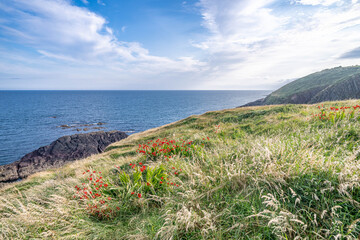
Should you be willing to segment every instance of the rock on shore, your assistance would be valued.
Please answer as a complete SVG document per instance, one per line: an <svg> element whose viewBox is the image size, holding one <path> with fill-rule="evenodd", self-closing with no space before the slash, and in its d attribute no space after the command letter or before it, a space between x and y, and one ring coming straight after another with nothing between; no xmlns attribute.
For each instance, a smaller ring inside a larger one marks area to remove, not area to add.
<svg viewBox="0 0 360 240"><path fill-rule="evenodd" d="M126 133L118 131L105 132L101 131L99 132L95 132L61 137L49 145L41 147L33 152L27 154L18 161L7 165L0 166L0 183L15 181L26 177L34 173L48 169L62 166L67 162L87 157L91 155L103 152L107 146L111 144L127 137Z"/></svg>

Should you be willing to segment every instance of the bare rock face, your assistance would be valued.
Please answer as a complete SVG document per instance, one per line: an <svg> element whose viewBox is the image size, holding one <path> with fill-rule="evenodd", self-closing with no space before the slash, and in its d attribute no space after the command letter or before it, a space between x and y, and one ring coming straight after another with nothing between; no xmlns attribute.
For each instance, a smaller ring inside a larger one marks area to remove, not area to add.
<svg viewBox="0 0 360 240"><path fill-rule="evenodd" d="M67 162L87 157L91 155L103 152L107 146L111 144L127 137L126 133L119 131L103 132L95 132L83 134L78 134L62 137L53 142L49 145L42 147L32 152L27 154L18 161L7 165L0 166L0 183L14 181L24 178L34 173L48 169L62 166Z"/></svg>

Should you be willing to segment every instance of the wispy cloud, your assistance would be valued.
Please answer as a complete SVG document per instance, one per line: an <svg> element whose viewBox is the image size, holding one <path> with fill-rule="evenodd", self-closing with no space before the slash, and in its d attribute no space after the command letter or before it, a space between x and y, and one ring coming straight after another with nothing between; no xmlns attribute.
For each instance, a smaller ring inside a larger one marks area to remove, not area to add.
<svg viewBox="0 0 360 240"><path fill-rule="evenodd" d="M341 5L345 2L342 0L299 0L295 2L305 5L314 5L312 6L320 5L329 6L335 4Z"/></svg>
<svg viewBox="0 0 360 240"><path fill-rule="evenodd" d="M343 54L342 54L340 58L355 58L359 59L360 57L360 47L356 48L350 51Z"/></svg>
<svg viewBox="0 0 360 240"><path fill-rule="evenodd" d="M66 64L70 63L78 65L87 66L99 69L99 76L106 69L111 71L114 76L121 76L120 72L124 72L135 75L140 78L144 78L162 73L171 72L180 72L197 71L199 67L203 66L203 63L190 57L182 57L175 59L151 55L147 49L143 48L139 42L127 42L118 40L115 36L112 29L107 26L107 22L103 17L91 12L87 9L71 5L71 2L63 0L35 0L31 1L23 0L15 0L5 8L1 8L12 18L0 23L0 29L12 41L24 45L33 47L38 53L50 60L58 61Z"/></svg>
<svg viewBox="0 0 360 240"><path fill-rule="evenodd" d="M142 38L135 41L123 41L120 36L128 36L137 30L131 24L131 30L127 31L128 22L120 23L118 29L110 27L109 19L89 10L86 0L82 0L82 7L76 6L69 0L13 0L5 4L0 2L0 41L6 45L17 44L19 49L4 47L0 49L0 88L19 86L28 78L34 88L61 88L63 82L67 88L79 88L86 86L92 86L86 88L147 89L257 89L272 88L280 83L326 68L342 65L353 65L358 63L360 35L360 3L356 0L244 0L240 1L228 0L200 0L195 6L187 0L180 5L194 13L195 7L202 18L202 31L197 32L197 40L189 38L187 53L173 58L166 56L157 56L142 44ZM167 48L171 57L176 49ZM18 79L16 83L1 79ZM177 31L167 25L172 30L171 34ZM103 10L107 7L97 6ZM114 34L124 32L127 34Z"/></svg>
<svg viewBox="0 0 360 240"><path fill-rule="evenodd" d="M305 0L288 2L271 0L261 0L257 1L247 0L242 1L222 0L201 0L200 5L202 9L203 24L212 33L206 41L196 43L195 46L205 51L209 56L210 71L208 78L212 80L211 84L214 88L223 85L242 87L261 86L277 80L295 78L321 69L335 66L357 64L354 60L339 58L344 53L352 50L357 47L360 40L360 6L356 2L329 0ZM313 5L310 8L304 5Z"/></svg>
<svg viewBox="0 0 360 240"><path fill-rule="evenodd" d="M101 0L97 0L97 2L100 6L101 5L105 6L106 4Z"/></svg>

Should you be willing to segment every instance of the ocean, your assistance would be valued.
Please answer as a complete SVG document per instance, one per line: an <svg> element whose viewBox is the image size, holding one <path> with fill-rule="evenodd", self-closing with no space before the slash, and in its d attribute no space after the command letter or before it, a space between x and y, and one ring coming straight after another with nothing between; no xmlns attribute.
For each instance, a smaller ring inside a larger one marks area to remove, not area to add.
<svg viewBox="0 0 360 240"><path fill-rule="evenodd" d="M270 93L270 91L247 91L242 91L0 91L0 165L8 164L20 159L24 155L40 147L48 144L62 136L101 130L105 131L116 130L124 131L130 134L143 131L179 120L195 114L200 114L210 111L236 107L263 97Z"/></svg>

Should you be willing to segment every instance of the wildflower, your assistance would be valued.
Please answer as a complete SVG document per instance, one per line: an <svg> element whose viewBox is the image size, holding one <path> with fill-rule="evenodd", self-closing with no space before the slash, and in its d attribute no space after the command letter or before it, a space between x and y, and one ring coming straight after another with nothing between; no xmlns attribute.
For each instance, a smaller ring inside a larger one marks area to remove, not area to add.
<svg viewBox="0 0 360 240"><path fill-rule="evenodd" d="M160 181L159 183L162 184L164 182Z"/></svg>
<svg viewBox="0 0 360 240"><path fill-rule="evenodd" d="M108 187L108 184L104 184L104 187Z"/></svg>
<svg viewBox="0 0 360 240"><path fill-rule="evenodd" d="M150 184L151 183L147 182L147 186L150 186Z"/></svg>
<svg viewBox="0 0 360 240"><path fill-rule="evenodd" d="M140 199L142 197L141 193L139 193L138 196Z"/></svg>
<svg viewBox="0 0 360 240"><path fill-rule="evenodd" d="M142 162L140 162L139 165L142 165Z"/></svg>
<svg viewBox="0 0 360 240"><path fill-rule="evenodd" d="M136 193L132 192L131 191L131 195L134 195Z"/></svg>

